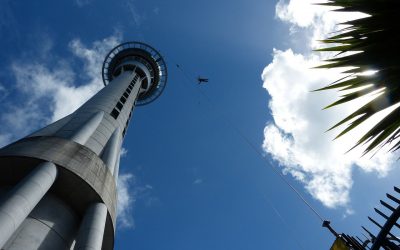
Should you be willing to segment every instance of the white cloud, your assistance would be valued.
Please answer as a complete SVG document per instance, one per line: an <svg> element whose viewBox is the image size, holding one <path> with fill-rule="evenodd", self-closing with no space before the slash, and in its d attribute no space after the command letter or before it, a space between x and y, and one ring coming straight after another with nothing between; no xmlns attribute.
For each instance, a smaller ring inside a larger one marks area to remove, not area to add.
<svg viewBox="0 0 400 250"><path fill-rule="evenodd" d="M134 227L134 222L132 212L133 206L137 198L129 193L130 186L134 185L135 179L134 175L127 173L129 174L120 174L118 177L118 182L117 191L118 195L117 208L117 215L118 225L123 228L127 228Z"/></svg>
<svg viewBox="0 0 400 250"><path fill-rule="evenodd" d="M365 14L353 12L341 13L330 11L336 8L318 5L318 3L325 2L322 0L279 0L276 6L276 17L282 21L291 24L290 31L294 33L299 30L302 32L310 31L309 36L309 41L306 46L309 48L314 48L322 46L318 41L320 39L325 38L325 35L333 31L337 28L339 23L365 16Z"/></svg>
<svg viewBox="0 0 400 250"><path fill-rule="evenodd" d="M117 220L119 228L134 228L135 224L134 223L133 215L133 211L137 201L140 199L143 201L146 206L151 206L155 203L159 201L157 197L151 195L151 191L153 190L153 186L148 184L144 185L139 185L138 181L134 175L130 173L125 173L118 176L118 191Z"/></svg>
<svg viewBox="0 0 400 250"><path fill-rule="evenodd" d="M120 157L124 157L128 154L128 150L126 148L122 147L120 153Z"/></svg>
<svg viewBox="0 0 400 250"><path fill-rule="evenodd" d="M353 182L352 177L352 168L357 167L367 172L375 172L381 177L385 176L393 166L395 160L393 156L380 151L374 158L364 157L360 158L363 149L357 149L346 153L354 144L361 134L369 128L378 117L375 117L358 129L350 134L332 142L332 140L339 131L324 133L328 128L349 114L353 107L365 103L366 99L360 99L355 102L325 111L320 110L338 98L336 93L327 91L315 93L311 93L310 91L321 87L339 78L339 71L317 70L311 68L321 63L321 56L310 51L304 54L294 53L291 48L285 51L273 50L273 60L264 70L262 76L265 88L271 97L269 106L274 122L267 124L264 130L264 140L263 147L283 168L285 173L290 174L305 185L306 190L316 199L331 208L341 206L349 208L350 204L349 196ZM304 46L308 49L316 47L315 39L321 39L323 35L333 31L339 21L361 16L361 14L346 14L328 13L319 6L308 6L316 1L292 0L288 2L281 1L276 5L277 17L284 21L288 22L296 28L303 29L307 28L309 33L309 43ZM297 39L294 34L293 39Z"/></svg>
<svg viewBox="0 0 400 250"><path fill-rule="evenodd" d="M276 5L275 11L277 16L280 20L289 22L295 24L295 25L303 28L311 26L315 21L317 17L321 12L325 12L326 8L315 4L321 1L317 0L292 0L288 2L286 1L280 0Z"/></svg>

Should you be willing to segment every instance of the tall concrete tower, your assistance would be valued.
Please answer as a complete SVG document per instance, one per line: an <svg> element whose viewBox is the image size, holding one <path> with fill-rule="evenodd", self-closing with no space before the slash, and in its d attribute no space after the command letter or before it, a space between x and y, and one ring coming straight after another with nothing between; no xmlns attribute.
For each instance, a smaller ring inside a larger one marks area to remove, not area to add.
<svg viewBox="0 0 400 250"><path fill-rule="evenodd" d="M102 75L105 87L73 113L22 139L0 149L0 249L15 250L28 250L32 249L51 250L72 249L87 250L113 249L116 224L116 208L117 197L116 190L119 167L119 153L135 106L148 104L160 96L166 84L167 78L167 68L162 56L153 48L143 43L135 42L128 42L119 45L110 51L103 64Z"/></svg>

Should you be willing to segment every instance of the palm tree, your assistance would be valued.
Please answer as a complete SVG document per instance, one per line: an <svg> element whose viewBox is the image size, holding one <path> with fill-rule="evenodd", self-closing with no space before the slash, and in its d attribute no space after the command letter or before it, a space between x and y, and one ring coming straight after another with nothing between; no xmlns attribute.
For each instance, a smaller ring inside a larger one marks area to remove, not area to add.
<svg viewBox="0 0 400 250"><path fill-rule="evenodd" d="M394 108L388 115L383 118L357 141L353 148L363 144L368 144L364 152L364 155L374 149L380 148L385 145L390 145L390 151L400 150L400 141L395 140L400 137L400 108L395 105L400 103L400 55L399 51L400 45L400 0L328 0L324 5L338 7L334 11L361 12L369 16L342 23L347 26L340 30L332 36L322 41L328 47L316 51L337 52L336 56L324 61L328 63L317 68L331 68L352 67L344 71L347 76L319 90L335 89L345 92L337 101L326 107L327 108L350 101L373 93L376 97L363 106L359 107L351 114L333 126L330 130L346 123L347 127L339 133L339 137L353 129L378 112L390 107ZM362 73L374 69L375 74L367 75Z"/></svg>

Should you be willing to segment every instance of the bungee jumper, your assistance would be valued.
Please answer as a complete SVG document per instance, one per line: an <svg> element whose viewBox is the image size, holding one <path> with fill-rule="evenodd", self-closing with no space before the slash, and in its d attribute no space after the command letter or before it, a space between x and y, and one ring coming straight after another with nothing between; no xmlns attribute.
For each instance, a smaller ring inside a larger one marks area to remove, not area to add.
<svg viewBox="0 0 400 250"><path fill-rule="evenodd" d="M199 76L197 79L198 83L198 84L207 83L208 83L209 79L208 78L204 78Z"/></svg>

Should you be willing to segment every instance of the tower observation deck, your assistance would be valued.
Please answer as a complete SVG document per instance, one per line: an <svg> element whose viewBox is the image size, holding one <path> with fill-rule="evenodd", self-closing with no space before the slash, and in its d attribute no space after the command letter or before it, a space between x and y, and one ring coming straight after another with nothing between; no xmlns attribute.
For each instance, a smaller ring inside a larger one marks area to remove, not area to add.
<svg viewBox="0 0 400 250"><path fill-rule="evenodd" d="M127 42L117 46L109 52L103 63L102 76L105 87L71 114L15 142L0 149L0 249L13 250L21 250L40 249L45 250L66 249L87 250L113 249L116 225L117 197L116 191L119 168L120 149L135 107L147 104L158 98L164 90L167 80L167 69L164 60L158 51L146 44L138 42Z"/></svg>

